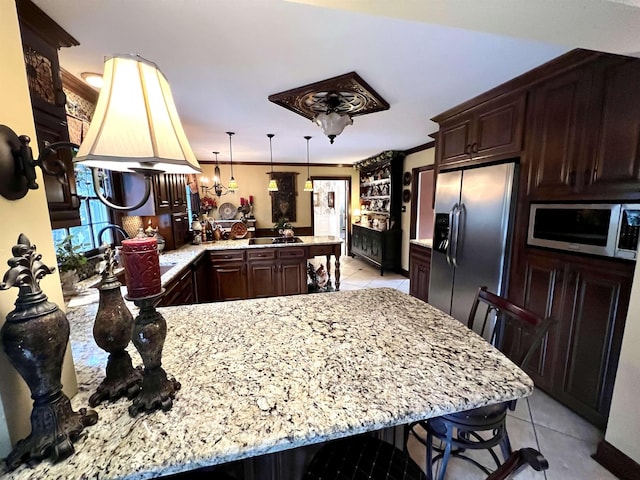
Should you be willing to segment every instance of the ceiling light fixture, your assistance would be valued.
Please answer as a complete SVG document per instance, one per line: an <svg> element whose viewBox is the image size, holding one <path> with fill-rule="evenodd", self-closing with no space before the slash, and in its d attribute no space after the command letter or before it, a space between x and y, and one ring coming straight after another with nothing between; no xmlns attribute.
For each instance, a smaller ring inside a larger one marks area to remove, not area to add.
<svg viewBox="0 0 640 480"><path fill-rule="evenodd" d="M334 143L335 137L341 134L346 126L353 124L352 117L389 109L389 104L360 77L353 72L268 96L269 100L302 116L309 119L322 128L324 134L328 136L331 143Z"/></svg>
<svg viewBox="0 0 640 480"><path fill-rule="evenodd" d="M307 145L307 170L308 176L304 186L304 191L311 192L313 191L313 184L310 178L309 155L309 140L313 137L309 136L305 136L304 138L306 139Z"/></svg>
<svg viewBox="0 0 640 480"><path fill-rule="evenodd" d="M226 132L229 137L229 143L230 161L231 175L230 180L228 186L228 190L231 192L235 192L238 188L238 184L234 177L233 172L232 146L231 141L231 137L236 133L232 132Z"/></svg>
<svg viewBox="0 0 640 480"><path fill-rule="evenodd" d="M102 88L104 83L102 75L97 73L91 72L82 72L80 75L83 80L90 85L98 89Z"/></svg>
<svg viewBox="0 0 640 480"><path fill-rule="evenodd" d="M178 116L169 85L165 77L155 64L136 55L115 55L105 59L104 86L99 95L93 119L81 145L65 142L52 143L42 150L38 159L33 160L29 136L19 136L8 127L0 126L0 194L11 201L24 197L29 189L37 189L35 166L39 166L46 175L65 176L65 167L58 162L56 171L52 171L45 166L46 157L59 149L79 148L73 162L82 164L91 169L96 196L105 206L118 211L129 211L137 209L146 203L151 193L151 179L161 173L202 173L199 164L189 144ZM142 199L135 205L125 206L113 204L104 194L100 186L101 176L100 169L142 174L145 178L145 192Z"/></svg>
<svg viewBox="0 0 640 480"><path fill-rule="evenodd" d="M325 111L315 115L313 122L321 128L323 132L329 139L333 145L335 137L341 134L347 125L352 125L353 121L347 113L340 114L340 110L343 100L340 94L335 92L329 92L324 98Z"/></svg>
<svg viewBox="0 0 640 480"><path fill-rule="evenodd" d="M268 139L269 137L270 151L270 165L271 163L270 179L267 190L270 192L273 192L278 191L278 186L276 181L273 177L273 166L272 143L272 139L274 136L274 134L267 134Z"/></svg>

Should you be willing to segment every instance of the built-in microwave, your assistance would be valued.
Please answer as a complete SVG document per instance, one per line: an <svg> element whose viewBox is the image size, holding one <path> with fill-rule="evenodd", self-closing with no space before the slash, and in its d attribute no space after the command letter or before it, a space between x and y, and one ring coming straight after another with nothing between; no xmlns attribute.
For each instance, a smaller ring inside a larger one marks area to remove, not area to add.
<svg viewBox="0 0 640 480"><path fill-rule="evenodd" d="M527 244L532 245L581 253L635 260L640 230L640 204L531 204Z"/></svg>

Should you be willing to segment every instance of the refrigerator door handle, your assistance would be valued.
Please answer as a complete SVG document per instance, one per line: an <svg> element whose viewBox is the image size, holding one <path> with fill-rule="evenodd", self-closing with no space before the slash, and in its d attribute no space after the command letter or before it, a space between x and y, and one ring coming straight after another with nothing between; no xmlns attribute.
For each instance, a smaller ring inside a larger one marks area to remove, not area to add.
<svg viewBox="0 0 640 480"><path fill-rule="evenodd" d="M460 231L460 220L462 212L464 208L464 204L460 204L459 207L456 203L456 207L454 215L455 223L455 234L453 237L454 243L453 248L453 252L451 258L452 263L454 267L458 267L458 251Z"/></svg>
<svg viewBox="0 0 640 480"><path fill-rule="evenodd" d="M458 208L458 203L455 203L451 209L449 213L449 231L447 240L446 257L447 262L449 266L453 266L452 247L455 239L454 224L455 214Z"/></svg>

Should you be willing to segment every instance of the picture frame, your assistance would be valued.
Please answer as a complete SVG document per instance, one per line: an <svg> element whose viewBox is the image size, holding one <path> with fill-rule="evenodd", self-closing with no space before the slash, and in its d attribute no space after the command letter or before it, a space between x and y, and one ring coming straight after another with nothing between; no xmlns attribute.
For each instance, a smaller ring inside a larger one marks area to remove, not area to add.
<svg viewBox="0 0 640 480"><path fill-rule="evenodd" d="M296 178L297 172L273 172L270 177L276 180L278 187L278 191L270 192L271 196L272 212L272 223L287 222L296 222Z"/></svg>

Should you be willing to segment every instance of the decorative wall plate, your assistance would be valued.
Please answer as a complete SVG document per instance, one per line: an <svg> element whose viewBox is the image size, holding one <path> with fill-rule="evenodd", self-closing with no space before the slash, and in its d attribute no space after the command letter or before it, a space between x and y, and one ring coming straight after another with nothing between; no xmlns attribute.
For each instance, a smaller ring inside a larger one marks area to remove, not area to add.
<svg viewBox="0 0 640 480"><path fill-rule="evenodd" d="M411 172L405 172L403 176L403 184L404 186L408 186L410 185L412 180L412 176Z"/></svg>
<svg viewBox="0 0 640 480"><path fill-rule="evenodd" d="M411 200L411 190L407 189L403 190L403 202L407 203L408 202Z"/></svg>
<svg viewBox="0 0 640 480"><path fill-rule="evenodd" d="M229 203L223 203L218 209L221 219L226 220L231 220L235 218L237 214L237 209L233 204Z"/></svg>
<svg viewBox="0 0 640 480"><path fill-rule="evenodd" d="M234 239L241 239L245 237L247 235L248 231L247 226L242 222L236 222L231 226L230 230L231 238Z"/></svg>

